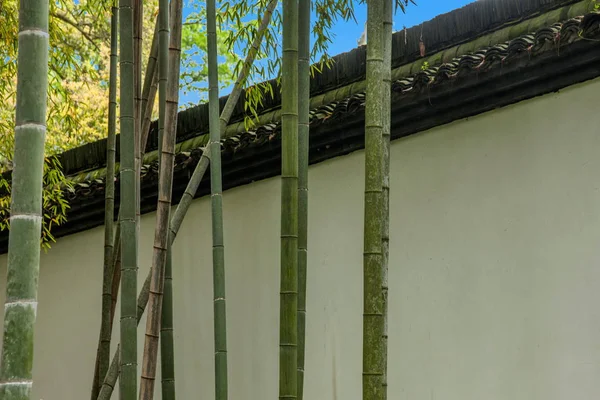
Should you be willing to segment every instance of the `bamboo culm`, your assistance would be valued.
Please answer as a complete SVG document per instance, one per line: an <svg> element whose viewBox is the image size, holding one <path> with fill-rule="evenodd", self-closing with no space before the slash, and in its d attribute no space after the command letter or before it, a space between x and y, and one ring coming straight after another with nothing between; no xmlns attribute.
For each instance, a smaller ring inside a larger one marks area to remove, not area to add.
<svg viewBox="0 0 600 400"><path fill-rule="evenodd" d="M114 214L115 180L116 132L117 81L118 43L118 9L113 2L111 17L111 45L109 79L109 97L108 120L107 151L106 167L107 171L105 195L105 214L104 257L102 293L101 327L94 374L91 400L96 399L109 366L112 324L110 320L112 304L111 283L113 272L111 268L114 249L113 245L114 235Z"/></svg>
<svg viewBox="0 0 600 400"><path fill-rule="evenodd" d="M141 182L140 178L141 174L141 123L142 119L141 110L142 98L141 100L142 56L143 13L143 0L133 0L133 13L134 35L133 39L134 47L134 61L133 65L134 77L134 143L135 149L134 162L136 181L135 179L136 189L136 234L139 238L140 231L141 208ZM138 246L140 242L135 242Z"/></svg>
<svg viewBox="0 0 600 400"><path fill-rule="evenodd" d="M298 400L303 400L305 355L306 303L308 228L308 173L309 151L309 126L310 82L310 0L299 0L298 35L298 146L298 236L298 325L297 374Z"/></svg>
<svg viewBox="0 0 600 400"><path fill-rule="evenodd" d="M98 398L98 400L109 400L115 387L115 385L119 375L120 355L120 343L117 348L101 388ZM136 327L139 322L145 310L148 301L150 285L150 275L148 275L141 290L137 300Z"/></svg>
<svg viewBox="0 0 600 400"><path fill-rule="evenodd" d="M140 389L140 400L151 400L154 396L154 386L156 374L159 337L162 315L162 308L164 288L165 270L169 237L169 229L174 163L177 120L179 87L182 20L182 0L173 0L171 11L173 15L169 42L168 63L167 67L168 75L166 90L166 102L164 118L164 132L162 138L161 161L159 175L159 188L153 257L152 274L148 304L149 309L146 330ZM162 46L159 45L159 76L163 76L162 69L165 59L160 50ZM161 0L161 10L168 8L168 0ZM164 15L161 19L161 33L163 30L164 20L169 21Z"/></svg>
<svg viewBox="0 0 600 400"><path fill-rule="evenodd" d="M158 84L159 106L158 131L158 152L162 155L162 139L164 136L165 124L166 96L168 77L169 38L170 24L170 19L169 14L171 10L169 8L169 0L159 0L159 10L158 19L159 25L158 32L159 34L158 39ZM162 160L162 156L159 159L159 170Z"/></svg>
<svg viewBox="0 0 600 400"><path fill-rule="evenodd" d="M217 52L216 11L215 0L207 0L206 4L207 16L207 42L208 64L209 104L209 123L210 137L208 148L211 158L211 193L213 265L213 296L214 318L214 345L215 357L214 361L215 375L215 400L227 400L228 396L226 309L225 270L223 223L222 196L221 151L221 134L219 118L219 89Z"/></svg>
<svg viewBox="0 0 600 400"><path fill-rule="evenodd" d="M46 126L48 56L49 48L48 22L49 4L47 0L20 0L19 16L17 94L12 187L7 276L2 355L0 365L0 398L6 400L21 400L30 399L33 380L32 374L34 341L34 328L36 317L42 219L42 191Z"/></svg>
<svg viewBox="0 0 600 400"><path fill-rule="evenodd" d="M391 116L391 85L393 17L393 0L384 0L383 33L383 69L382 124L383 130L382 134L383 142L382 173L382 265L382 282L381 293L383 304L383 324L384 324L382 341L383 363L383 372L382 381L383 399L387 399L388 382L387 378L388 362L387 358L388 352L388 276L389 254L389 228L390 210L389 203L390 181Z"/></svg>
<svg viewBox="0 0 600 400"><path fill-rule="evenodd" d="M164 292L162 302L161 324L160 331L161 361L161 391L163 400L175 400L175 367L173 313L173 285L171 240L169 234L167 245L167 252L165 264L164 283ZM167 122L173 125L168 128L173 130L172 136L172 143L174 147L176 136L178 95L179 80L181 35L182 3L183 2L179 1L171 6L178 8L173 14L171 21L173 33L176 46L171 49L171 56L169 59L169 70L173 71L172 76L177 78L176 85L171 82L167 84L167 101L173 102L172 107L168 107ZM161 143L163 138L159 138Z"/></svg>
<svg viewBox="0 0 600 400"><path fill-rule="evenodd" d="M364 287L363 324L363 400L383 400L383 386L384 364L383 342L384 326L382 290L383 283L382 264L382 200L383 114L382 110L383 88L383 3L378 0L367 0L367 37L366 78L367 84L365 118L365 192L364 215L364 274L363 283Z"/></svg>
<svg viewBox="0 0 600 400"><path fill-rule="evenodd" d="M297 347L298 343L297 320L298 298L298 0L283 0L283 49L282 72L282 132L281 213L281 282L280 286L279 379L279 399L297 399Z"/></svg>
<svg viewBox="0 0 600 400"><path fill-rule="evenodd" d="M250 69L261 43L262 39L271 19L273 12L278 2L277 0L272 0L267 7L256 36L250 49L243 66L232 91L221 113L220 121L222 130L228 124L236 103L239 99L247 73ZM210 162L210 154L205 148L203 154L199 161L171 219L169 230L170 234L169 239L169 246L172 246L181 225L201 182ZM109 400L118 377L119 355L118 350L113 358L99 396L98 400ZM149 273L146 278L138 298L138 321L145 309L148 299L149 294L151 273ZM119 231L117 229L116 236Z"/></svg>
<svg viewBox="0 0 600 400"><path fill-rule="evenodd" d="M120 361L121 365L120 394L120 400L137 400L137 349L136 312L138 248L137 243L138 239L136 217L137 192L135 161L136 154L134 110L135 106L134 67L133 20L132 0L120 0L119 20L120 24L120 129L120 203L121 251L121 315L120 319L121 353Z"/></svg>
<svg viewBox="0 0 600 400"><path fill-rule="evenodd" d="M163 400L173 400L176 398L175 393L175 374L174 351L173 303L172 262L172 248L169 243L167 250L167 256L165 270L165 277L163 301L163 310L161 318L160 343L161 357L161 391Z"/></svg>
<svg viewBox="0 0 600 400"><path fill-rule="evenodd" d="M158 20L157 18L150 54L144 79L144 84L142 94L142 107L145 111L142 126L141 148L145 150L151 122L152 112L157 91L157 87L158 73L157 68L158 46ZM113 245L116 250L113 254L113 258L111 264L111 269L113 272L111 290L112 302L110 318L111 330L114 318L118 292L120 285L120 262L121 258L120 249L120 224L117 223L114 236ZM142 159L144 154L141 154Z"/></svg>

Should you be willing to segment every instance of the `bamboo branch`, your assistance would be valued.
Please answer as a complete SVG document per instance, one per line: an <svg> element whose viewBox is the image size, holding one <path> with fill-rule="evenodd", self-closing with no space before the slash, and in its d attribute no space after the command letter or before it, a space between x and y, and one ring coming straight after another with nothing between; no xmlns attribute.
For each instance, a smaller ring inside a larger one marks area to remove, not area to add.
<svg viewBox="0 0 600 400"><path fill-rule="evenodd" d="M279 0L271 0L266 9L256 35L247 55L233 88L221 113L220 120L220 131L223 133L226 129L234 109L237 104L242 91L242 89L246 82L248 75L259 49L265 33L272 18L273 12Z"/></svg>
<svg viewBox="0 0 600 400"><path fill-rule="evenodd" d="M90 42L94 47L96 51L100 52L100 49L96 43L94 38L87 32L76 22L72 20L66 15L55 11L51 11L50 16L54 17L66 23L74 28L79 32L80 32L82 36Z"/></svg>

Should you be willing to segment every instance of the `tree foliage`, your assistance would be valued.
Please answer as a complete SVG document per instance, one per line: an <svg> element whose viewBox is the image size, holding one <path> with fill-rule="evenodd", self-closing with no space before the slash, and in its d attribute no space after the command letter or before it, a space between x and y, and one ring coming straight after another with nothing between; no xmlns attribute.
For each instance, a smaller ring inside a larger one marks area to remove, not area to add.
<svg viewBox="0 0 600 400"><path fill-rule="evenodd" d="M48 105L44 202L49 206L45 215L42 241L46 247L53 241L52 228L66 221L68 205L64 188L70 188L55 156L63 151L104 138L107 130L110 20L110 0L57 0L50 3L49 34L50 38ZM0 4L0 174L0 227L0 231L7 229L10 210L10 183L7 172L11 169L16 91L18 28L18 0L3 0ZM220 90L227 92L234 82L243 64L243 57L256 34L269 0L219 0L217 14ZM207 73L206 11L202 2L189 1L190 11L183 25L180 88L184 94L194 93L198 99L193 103L206 102L208 92ZM275 89L266 79L280 78L281 61L282 8L279 4L245 83L246 93L245 104L247 126L252 125L266 96L272 96ZM337 21L356 20L354 13L355 0L313 0L311 10L313 14L311 58L311 74L333 65L327 48L335 39L332 29ZM158 9L157 0L151 0L144 3L144 37L141 69L145 70ZM409 0L395 0L398 7L404 10ZM153 118L157 117L158 107L156 103Z"/></svg>
<svg viewBox="0 0 600 400"><path fill-rule="evenodd" d="M70 186L63 173L56 155L66 150L103 138L106 133L108 102L109 25L110 17L107 0L60 0L50 3L49 31L50 39L46 154L44 177L44 217L41 243L46 249L54 239L51 232L53 227L66 221L68 206L66 195ZM8 229L10 212L10 183L8 178L11 167L12 151L14 144L14 113L16 101L16 92L18 25L18 0L3 0L0 15L0 170L4 174L0 178L0 230Z"/></svg>

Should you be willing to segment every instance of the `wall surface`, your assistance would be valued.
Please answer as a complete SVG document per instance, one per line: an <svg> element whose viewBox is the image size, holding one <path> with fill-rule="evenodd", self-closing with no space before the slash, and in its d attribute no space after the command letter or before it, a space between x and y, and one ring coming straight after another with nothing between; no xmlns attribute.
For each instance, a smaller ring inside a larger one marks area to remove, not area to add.
<svg viewBox="0 0 600 400"><path fill-rule="evenodd" d="M389 400L411 400L586 400L600 397L600 172L600 113L596 112L600 79L399 140L392 145L389 352ZM364 155L359 152L315 165L310 170L310 204L306 399L357 400L361 398L363 171ZM256 400L278 398L279 240L280 180L275 178L227 191L224 195L226 244L230 399ZM42 258L36 338L34 400L81 400L89 396L99 325L103 227L61 239ZM213 398L212 276L209 202L206 198L194 202L177 238L174 253L176 364L177 391L180 399ZM149 268L155 216L151 214L142 217L140 286ZM4 301L5 255L1 272L0 301ZM146 319L140 324L140 356Z"/></svg>

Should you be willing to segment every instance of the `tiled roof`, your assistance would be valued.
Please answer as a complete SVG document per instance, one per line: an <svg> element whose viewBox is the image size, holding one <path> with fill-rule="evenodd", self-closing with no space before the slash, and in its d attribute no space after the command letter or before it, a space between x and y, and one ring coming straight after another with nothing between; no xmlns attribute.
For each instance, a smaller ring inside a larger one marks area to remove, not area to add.
<svg viewBox="0 0 600 400"><path fill-rule="evenodd" d="M425 92L437 85L445 84L464 77L474 77L523 57L534 57L541 53L551 51L560 52L561 47L566 46L575 41L594 39L600 37L600 13L592 12L585 15L574 17L517 37L511 40L476 50L454 58L437 66L426 68L412 75L393 80L392 90L400 95L418 92ZM241 131L222 140L223 157L230 157L250 147L263 146L273 140L278 140L281 133L281 125L278 112L271 112L268 117L271 121L263 124L254 129ZM365 100L365 91L360 91L340 100L327 102L310 110L310 126L312 130L329 121L344 118L350 113L364 112ZM200 136L179 144L175 161L175 174L190 174L202 154L203 147L206 143L207 136ZM105 169L100 169L72 177L75 182L75 191L69 194L71 200L103 193ZM158 176L158 159L156 151L148 155L142 168L142 182L156 180ZM422 61L410 66L423 65ZM234 128L239 128L240 124L236 124Z"/></svg>
<svg viewBox="0 0 600 400"><path fill-rule="evenodd" d="M413 27L394 33L392 40L392 67L401 71L397 78L415 75L422 62L427 60L432 67L457 56L505 41L577 15L584 15L588 10L592 0L479 0ZM334 91L339 92L339 88L364 81L366 69L366 47L362 46L333 57L334 65L310 78L310 92L312 98ZM106 138L62 153L59 157L65 173L70 176L85 171L101 168L105 165L106 153ZM177 113L177 143L208 133L208 104L202 104ZM257 110L263 124L270 121L266 119L270 111L279 108L281 97L275 81L271 80L275 90L272 95L263 99L263 105ZM243 95L234 109L231 122L236 123L244 119L245 110ZM146 153L157 149L157 120L151 126ZM421 57L419 42L421 38L426 45L426 58ZM220 107L224 106L227 96L220 98ZM117 139L117 161L120 152ZM417 69L405 68L417 64ZM241 129L236 129L235 133L242 133Z"/></svg>

